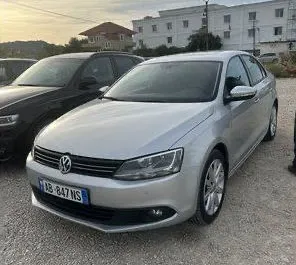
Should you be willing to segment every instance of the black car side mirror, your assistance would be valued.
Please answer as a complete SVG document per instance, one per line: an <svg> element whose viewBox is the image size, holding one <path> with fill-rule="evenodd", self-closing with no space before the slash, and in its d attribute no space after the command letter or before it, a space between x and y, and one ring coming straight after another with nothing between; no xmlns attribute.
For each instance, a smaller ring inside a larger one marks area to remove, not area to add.
<svg viewBox="0 0 296 265"><path fill-rule="evenodd" d="M80 80L79 88L82 90L86 90L90 88L89 86L93 85L98 84L98 83L95 77L86 77Z"/></svg>

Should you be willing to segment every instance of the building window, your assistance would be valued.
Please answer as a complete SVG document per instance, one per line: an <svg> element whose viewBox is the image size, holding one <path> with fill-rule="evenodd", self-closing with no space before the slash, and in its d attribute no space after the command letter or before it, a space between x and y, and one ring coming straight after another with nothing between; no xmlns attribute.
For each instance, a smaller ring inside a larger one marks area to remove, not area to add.
<svg viewBox="0 0 296 265"><path fill-rule="evenodd" d="M256 12L249 12L249 20L254 21L252 20L256 20Z"/></svg>
<svg viewBox="0 0 296 265"><path fill-rule="evenodd" d="M282 29L284 28L280 27L274 27L274 35L277 36L282 35Z"/></svg>
<svg viewBox="0 0 296 265"><path fill-rule="evenodd" d="M224 23L230 23L231 21L231 15L224 15Z"/></svg>
<svg viewBox="0 0 296 265"><path fill-rule="evenodd" d="M95 37L89 37L89 41L90 43L94 43L95 41Z"/></svg>
<svg viewBox="0 0 296 265"><path fill-rule="evenodd" d="M96 39L97 42L101 41L100 40L100 36L97 36Z"/></svg>
<svg viewBox="0 0 296 265"><path fill-rule="evenodd" d="M143 27L141 25L139 28L138 26L138 31L139 33L143 33Z"/></svg>
<svg viewBox="0 0 296 265"><path fill-rule="evenodd" d="M284 8L279 8L281 9L276 9L275 12L275 17L280 18L282 18L284 14Z"/></svg>
<svg viewBox="0 0 296 265"><path fill-rule="evenodd" d="M157 32L157 25L152 25L152 32Z"/></svg>
<svg viewBox="0 0 296 265"><path fill-rule="evenodd" d="M224 31L224 39L230 39L230 31Z"/></svg>
<svg viewBox="0 0 296 265"><path fill-rule="evenodd" d="M124 41L124 34L120 34L120 41Z"/></svg>
<svg viewBox="0 0 296 265"><path fill-rule="evenodd" d="M143 39L142 41L140 38L139 43L139 47L141 47L141 49L144 45Z"/></svg>
<svg viewBox="0 0 296 265"><path fill-rule="evenodd" d="M172 22L170 22L166 24L167 26L167 30L172 30Z"/></svg>
<svg viewBox="0 0 296 265"><path fill-rule="evenodd" d="M172 37L167 37L167 42L168 44L172 44Z"/></svg>
<svg viewBox="0 0 296 265"><path fill-rule="evenodd" d="M105 44L105 48L107 48L107 49L112 47L111 43L110 42L106 42Z"/></svg>
<svg viewBox="0 0 296 265"><path fill-rule="evenodd" d="M207 18L203 17L205 18L202 18L202 27L205 27L207 24Z"/></svg>
<svg viewBox="0 0 296 265"><path fill-rule="evenodd" d="M184 28L188 28L189 26L189 21L187 20L183 20L183 26Z"/></svg>
<svg viewBox="0 0 296 265"><path fill-rule="evenodd" d="M248 29L248 37L252 38L251 37L253 38L255 35L255 29L251 28L253 29Z"/></svg>

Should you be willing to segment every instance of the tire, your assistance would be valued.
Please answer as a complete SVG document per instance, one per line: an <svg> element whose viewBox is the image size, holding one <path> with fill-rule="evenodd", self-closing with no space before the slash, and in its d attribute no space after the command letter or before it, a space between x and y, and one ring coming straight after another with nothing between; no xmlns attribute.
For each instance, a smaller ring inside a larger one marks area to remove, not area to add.
<svg viewBox="0 0 296 265"><path fill-rule="evenodd" d="M197 205L197 209L195 214L192 218L191 221L196 224L201 225L208 225L212 223L218 216L220 212L224 199L226 187L227 179L227 170L225 158L221 152L215 149L210 155L204 167L201 179L198 196ZM209 176L211 176L210 172L216 167L217 171L217 165L222 167L219 176L214 176L214 180ZM211 193L210 188L212 191Z"/></svg>
<svg viewBox="0 0 296 265"><path fill-rule="evenodd" d="M266 135L265 136L264 141L270 141L274 140L274 139L276 135L277 129L277 117L278 111L276 105L274 104L272 108L270 119L268 130Z"/></svg>

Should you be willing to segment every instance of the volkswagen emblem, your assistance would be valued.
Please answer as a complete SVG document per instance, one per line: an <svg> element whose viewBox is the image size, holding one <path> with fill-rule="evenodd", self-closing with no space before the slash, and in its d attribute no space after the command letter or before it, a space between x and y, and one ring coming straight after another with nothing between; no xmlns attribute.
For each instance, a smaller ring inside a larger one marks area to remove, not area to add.
<svg viewBox="0 0 296 265"><path fill-rule="evenodd" d="M66 155L67 156L63 156L60 158L59 165L59 169L62 174L66 174L70 172L72 164L70 157Z"/></svg>

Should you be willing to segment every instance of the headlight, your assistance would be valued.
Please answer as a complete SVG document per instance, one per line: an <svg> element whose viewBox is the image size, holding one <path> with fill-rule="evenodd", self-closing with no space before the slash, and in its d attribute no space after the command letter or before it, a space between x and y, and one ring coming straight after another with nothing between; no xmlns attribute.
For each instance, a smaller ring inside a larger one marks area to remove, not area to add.
<svg viewBox="0 0 296 265"><path fill-rule="evenodd" d="M11 115L7 116L0 116L0 126L14 125L18 121L19 115Z"/></svg>
<svg viewBox="0 0 296 265"><path fill-rule="evenodd" d="M175 150L169 151L161 153L143 157L125 162L119 169L116 173L114 177L118 179L129 180L133 180L148 179L165 176L179 172L181 168L183 156L183 149L177 149Z"/></svg>

